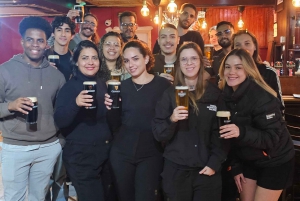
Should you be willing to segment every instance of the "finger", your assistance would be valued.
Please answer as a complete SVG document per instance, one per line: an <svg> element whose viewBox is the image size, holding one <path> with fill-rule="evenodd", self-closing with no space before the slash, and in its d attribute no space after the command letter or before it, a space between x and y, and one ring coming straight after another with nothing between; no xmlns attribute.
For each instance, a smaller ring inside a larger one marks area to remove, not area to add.
<svg viewBox="0 0 300 201"><path fill-rule="evenodd" d="M113 104L110 102L105 101L104 104L107 106L109 106Z"/></svg>
<svg viewBox="0 0 300 201"><path fill-rule="evenodd" d="M113 102L113 100L108 98L105 98L106 103L107 102L111 102L109 103Z"/></svg>
<svg viewBox="0 0 300 201"><path fill-rule="evenodd" d="M105 97L108 98L110 98L110 95L106 93L105 92Z"/></svg>
<svg viewBox="0 0 300 201"><path fill-rule="evenodd" d="M245 177L244 177L242 173L241 178L242 182L245 183L246 183Z"/></svg>
<svg viewBox="0 0 300 201"><path fill-rule="evenodd" d="M111 108L107 106L105 107L109 110L111 110Z"/></svg>
<svg viewBox="0 0 300 201"><path fill-rule="evenodd" d="M204 174L204 173L206 170L206 168L204 168L198 173L200 174Z"/></svg>
<svg viewBox="0 0 300 201"><path fill-rule="evenodd" d="M16 110L24 114L28 114L29 112L21 108L19 108Z"/></svg>

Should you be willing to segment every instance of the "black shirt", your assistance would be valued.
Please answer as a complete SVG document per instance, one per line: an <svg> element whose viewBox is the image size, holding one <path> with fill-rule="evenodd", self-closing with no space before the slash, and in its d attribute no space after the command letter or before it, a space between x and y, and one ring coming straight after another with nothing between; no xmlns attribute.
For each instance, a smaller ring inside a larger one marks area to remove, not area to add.
<svg viewBox="0 0 300 201"><path fill-rule="evenodd" d="M188 31L187 33L181 36L180 35L180 40L178 46L177 45L177 50L179 49L181 45L185 42L194 42L198 44L202 51L203 53L204 51L204 42L202 37L200 33L196 31ZM158 41L156 41L156 42L153 49L153 54L156 54L160 52L160 47L158 43Z"/></svg>
<svg viewBox="0 0 300 201"><path fill-rule="evenodd" d="M157 102L161 97L164 91L171 85L169 81L164 78L158 76L154 76L153 80L147 84L141 85L135 84L130 78L121 82L121 90L122 104L121 115L119 115L115 108L109 111L109 121L112 122L119 118L120 125L115 125L120 129L115 134L115 138L113 144L113 146L124 154L127 155L139 157L144 157L156 155L161 153L158 146L158 142L154 138L152 131L151 122L155 114L155 107Z"/></svg>

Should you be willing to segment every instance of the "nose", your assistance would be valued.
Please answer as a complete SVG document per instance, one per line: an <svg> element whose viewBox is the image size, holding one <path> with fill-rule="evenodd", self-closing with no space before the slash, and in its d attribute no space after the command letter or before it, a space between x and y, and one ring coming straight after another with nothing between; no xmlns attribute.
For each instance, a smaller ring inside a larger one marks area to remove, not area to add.
<svg viewBox="0 0 300 201"><path fill-rule="evenodd" d="M62 31L62 36L65 36L66 34L66 32L64 31Z"/></svg>

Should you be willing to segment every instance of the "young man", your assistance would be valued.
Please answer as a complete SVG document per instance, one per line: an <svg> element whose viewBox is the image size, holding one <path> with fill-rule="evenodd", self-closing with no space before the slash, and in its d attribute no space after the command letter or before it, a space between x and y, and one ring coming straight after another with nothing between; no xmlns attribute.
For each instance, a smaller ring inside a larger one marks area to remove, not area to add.
<svg viewBox="0 0 300 201"><path fill-rule="evenodd" d="M121 35L124 43L134 39L138 39L136 35L136 31L138 27L137 22L137 17L135 13L130 11L124 11L119 17L119 26L121 31Z"/></svg>
<svg viewBox="0 0 300 201"><path fill-rule="evenodd" d="M188 31L188 28L193 24L196 19L197 10L195 6L195 5L188 3L184 3L181 7L179 12L180 14L177 28L180 39L179 44L177 48L178 48L185 42L189 41L197 43L203 52L204 52L204 42L202 37L199 32L195 31ZM153 50L153 54L155 54L159 53L160 49L159 45L157 40L154 46Z"/></svg>
<svg viewBox="0 0 300 201"><path fill-rule="evenodd" d="M98 44L100 40L99 39L98 35L96 32L98 24L98 20L96 16L91 13L86 13L84 16L84 21L81 25L80 23L80 28L79 33L75 34L74 38L71 41L69 45L69 49L73 51L77 44L83 40L90 40L96 44ZM69 10L68 14L67 15L70 19L74 19L77 16L79 16L79 11L77 10Z"/></svg>
<svg viewBox="0 0 300 201"><path fill-rule="evenodd" d="M152 70L151 68L151 73L159 73L161 77L163 77L171 81L175 81L172 75L164 73L164 65L167 64L174 64L176 60L176 51L179 40L178 31L174 25L170 24L166 24L164 25L163 25L159 32L158 40L158 44L159 44L161 50L160 53L154 55L155 59L155 64L153 68Z"/></svg>
<svg viewBox="0 0 300 201"><path fill-rule="evenodd" d="M72 52L68 48L70 42L75 32L76 25L71 19L65 16L59 16L55 17L51 24L52 26L52 36L54 40L51 48L46 51L46 56L51 55L59 55L59 65L55 67L61 72L62 72L67 82L69 80L72 73L72 69L70 64L70 60L72 56ZM64 192L64 185L66 174L65 168L62 161L62 152L61 152L54 167L54 170L51 178L48 192L45 199L47 201L65 201L68 194L67 192ZM65 142L64 138L59 134L59 140L63 148ZM50 188L51 187L52 195L51 197Z"/></svg>
<svg viewBox="0 0 300 201"><path fill-rule="evenodd" d="M22 37L21 42L24 52L15 56L11 59L0 66L0 118L4 119L0 123L0 129L3 135L2 160L2 175L4 190L4 196L6 201L24 200L28 188L28 200L44 200L45 196L45 190L48 184L55 163L58 156L61 151L61 146L56 136L57 130L53 118L53 103L58 92L65 82L64 76L57 70L51 66L44 56L47 43L46 43L51 34L51 26L46 20L40 17L26 17L20 22L19 31ZM36 97L38 102L38 118L36 124L30 125L26 123L27 112L32 110L33 103L28 97Z"/></svg>
<svg viewBox="0 0 300 201"><path fill-rule="evenodd" d="M223 59L227 53L229 53L231 50L231 40L232 36L234 33L234 28L233 24L227 21L222 21L217 24L217 31L216 35L218 38L218 42L222 49L221 53L213 57L212 68L206 68L207 72L212 76L217 76L218 74L219 68Z"/></svg>

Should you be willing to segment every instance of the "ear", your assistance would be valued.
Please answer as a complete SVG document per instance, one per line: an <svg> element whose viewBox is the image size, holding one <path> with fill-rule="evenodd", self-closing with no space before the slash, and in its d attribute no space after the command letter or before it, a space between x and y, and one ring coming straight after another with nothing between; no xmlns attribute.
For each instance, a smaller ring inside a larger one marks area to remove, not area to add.
<svg viewBox="0 0 300 201"><path fill-rule="evenodd" d="M136 24L136 29L138 29L138 24Z"/></svg>
<svg viewBox="0 0 300 201"><path fill-rule="evenodd" d="M54 33L53 34L52 32L51 37L54 37Z"/></svg>
<svg viewBox="0 0 300 201"><path fill-rule="evenodd" d="M149 57L150 56L146 55L145 60L145 64L147 65L149 61Z"/></svg>
<svg viewBox="0 0 300 201"><path fill-rule="evenodd" d="M24 42L23 38L21 38L20 42L23 47Z"/></svg>

